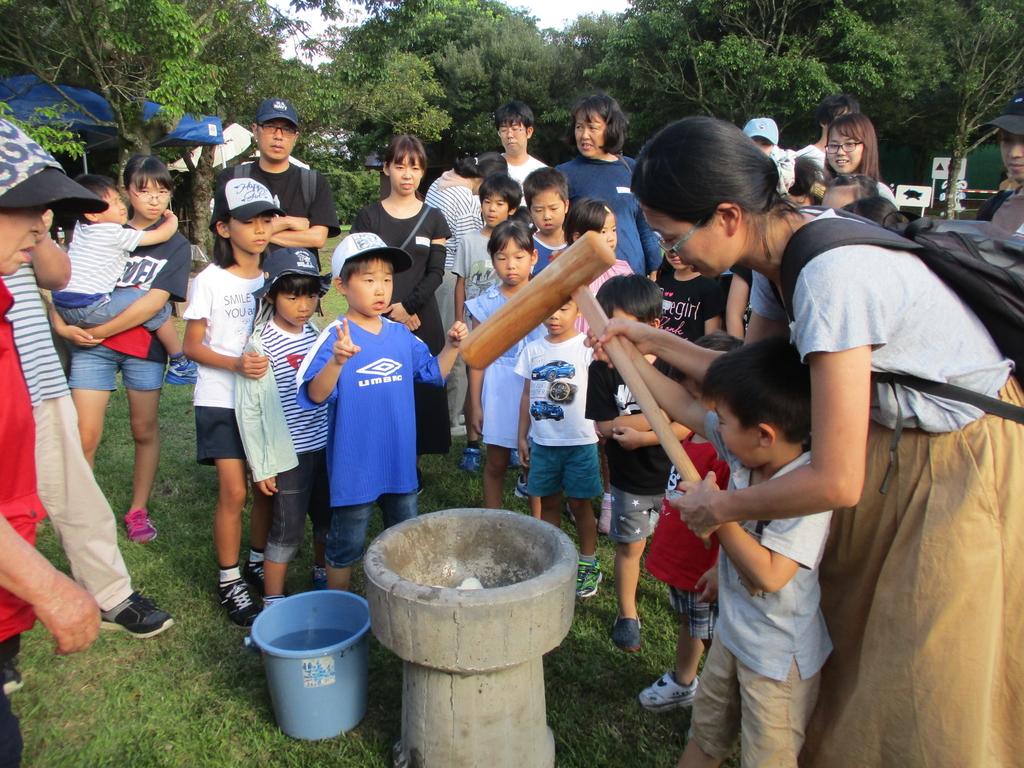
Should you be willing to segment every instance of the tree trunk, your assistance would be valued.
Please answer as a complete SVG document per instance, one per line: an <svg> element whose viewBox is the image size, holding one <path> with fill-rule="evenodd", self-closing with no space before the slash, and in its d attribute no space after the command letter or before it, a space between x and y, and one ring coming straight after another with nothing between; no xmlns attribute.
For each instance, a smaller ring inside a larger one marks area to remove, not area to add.
<svg viewBox="0 0 1024 768"><path fill-rule="evenodd" d="M212 239L209 227L211 215L211 201L213 196L215 176L213 164L215 146L203 146L198 165L189 173L190 193L186 208L187 215L192 224L191 241L202 248L206 254L210 255L212 247Z"/></svg>
<svg viewBox="0 0 1024 768"><path fill-rule="evenodd" d="M963 150L955 147L951 153L951 160L949 164L944 215L949 220L953 220L957 218L957 212L958 208L957 203L959 191L958 182L960 171L963 161Z"/></svg>

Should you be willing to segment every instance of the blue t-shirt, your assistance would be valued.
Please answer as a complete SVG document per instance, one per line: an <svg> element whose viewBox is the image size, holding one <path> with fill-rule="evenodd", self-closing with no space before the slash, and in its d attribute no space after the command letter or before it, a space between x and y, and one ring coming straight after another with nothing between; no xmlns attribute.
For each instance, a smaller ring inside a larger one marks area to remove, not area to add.
<svg viewBox="0 0 1024 768"><path fill-rule="evenodd" d="M371 503L385 493L408 493L416 491L416 432L413 384L417 382L441 386L445 383L437 363L424 342L413 335L404 325L382 318L382 327L377 335L349 322L351 339L361 350L345 363L335 388L327 400L330 406L327 449L328 471L332 507ZM330 360L340 321L336 319L323 330L298 370L297 403L307 409L319 407L308 397L308 384Z"/></svg>
<svg viewBox="0 0 1024 768"><path fill-rule="evenodd" d="M578 156L572 160L556 167L567 177L571 205L584 196L605 202L610 207L616 218L617 238L616 257L628 263L635 274L648 274L657 270L663 260L656 237L644 217L638 201L631 191L631 179L635 161L627 156L610 161L595 160Z"/></svg>
<svg viewBox="0 0 1024 768"><path fill-rule="evenodd" d="M538 255L538 259L531 274L534 276L538 275L550 262L552 254L564 250L567 246L566 244L553 248L540 241L535 233L533 236L533 243Z"/></svg>

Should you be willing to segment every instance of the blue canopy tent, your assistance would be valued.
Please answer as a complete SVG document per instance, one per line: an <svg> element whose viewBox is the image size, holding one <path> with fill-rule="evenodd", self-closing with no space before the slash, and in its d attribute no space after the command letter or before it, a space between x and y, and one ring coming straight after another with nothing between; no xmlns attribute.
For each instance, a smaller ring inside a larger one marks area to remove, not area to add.
<svg viewBox="0 0 1024 768"><path fill-rule="evenodd" d="M21 75L0 80L0 101L7 104L15 118L26 121L40 120L37 108L56 107L62 115L53 122L67 123L73 131L83 136L87 150L105 148L116 146L117 134L113 113L108 103L103 97L88 89L61 85L51 86L34 75ZM195 117L186 114L170 133L153 143L153 147L174 146L218 145L224 143L222 124L219 118L213 116ZM146 100L143 109L143 119L149 121L162 109L161 105Z"/></svg>

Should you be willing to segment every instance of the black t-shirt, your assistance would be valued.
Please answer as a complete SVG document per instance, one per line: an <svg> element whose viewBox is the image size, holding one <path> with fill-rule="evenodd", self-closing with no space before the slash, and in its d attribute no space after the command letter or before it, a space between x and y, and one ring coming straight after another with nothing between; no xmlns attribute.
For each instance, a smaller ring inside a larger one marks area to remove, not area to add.
<svg viewBox="0 0 1024 768"><path fill-rule="evenodd" d="M626 451L615 439L608 439L605 445L611 484L620 490L639 495L656 495L664 491L671 467L671 462L660 445L648 446ZM595 360L589 365L586 405L586 417L595 421L610 421L622 415L639 414L641 410L619 373L604 362ZM661 370L665 370L664 366L656 366Z"/></svg>
<svg viewBox="0 0 1024 768"><path fill-rule="evenodd" d="M327 226L329 238L341 234L332 191L323 174L315 172L316 184L313 199L307 204L303 194L302 174L304 169L292 164L282 173L269 173L263 170L257 162L249 165L249 176L265 185L277 199L279 205L287 215L308 218L311 226ZM217 180L218 189L237 174L236 167L230 167L221 172ZM271 245L269 249L274 250L280 246ZM310 249L318 257L317 249Z"/></svg>
<svg viewBox="0 0 1024 768"><path fill-rule="evenodd" d="M187 239L180 234L175 234L170 240L155 245L139 247L129 254L125 269L116 287L140 287L146 289L160 289L168 292L172 301L184 301L187 296L191 264L191 247ZM166 350L152 333L150 347L146 359L161 362L166 361ZM154 224L150 229L158 225Z"/></svg>
<svg viewBox="0 0 1024 768"><path fill-rule="evenodd" d="M659 272L656 282L663 292L661 327L678 336L694 341L704 335L704 322L725 312L725 299L722 289L715 280L700 275L687 281L679 281L675 279L673 270L669 268Z"/></svg>

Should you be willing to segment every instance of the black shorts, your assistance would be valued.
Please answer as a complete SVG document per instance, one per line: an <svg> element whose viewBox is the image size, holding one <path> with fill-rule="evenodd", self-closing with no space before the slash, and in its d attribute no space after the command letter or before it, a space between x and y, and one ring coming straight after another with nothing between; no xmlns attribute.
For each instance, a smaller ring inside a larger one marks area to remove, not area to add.
<svg viewBox="0 0 1024 768"><path fill-rule="evenodd" d="M203 406L195 406L197 462L204 465L213 465L216 459L246 459L244 448L240 435L234 409L230 408Z"/></svg>

